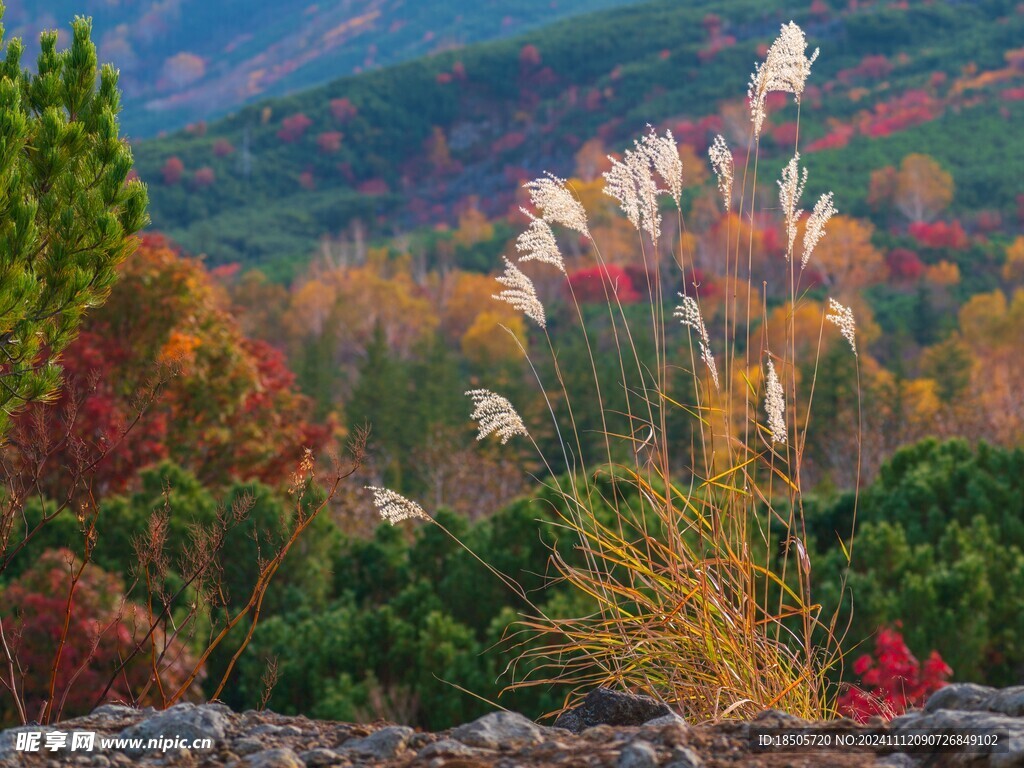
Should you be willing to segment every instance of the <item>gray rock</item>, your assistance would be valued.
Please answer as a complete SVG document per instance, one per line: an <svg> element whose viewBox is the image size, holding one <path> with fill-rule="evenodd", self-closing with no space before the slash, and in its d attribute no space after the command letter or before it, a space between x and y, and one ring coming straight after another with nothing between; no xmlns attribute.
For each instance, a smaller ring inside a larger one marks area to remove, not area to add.
<svg viewBox="0 0 1024 768"><path fill-rule="evenodd" d="M590 692L580 705L561 714L554 722L554 727L566 729L577 734L589 727L602 724L617 726L638 726L665 715L673 714L671 709L663 703L646 696L621 692L601 687Z"/></svg>
<svg viewBox="0 0 1024 768"><path fill-rule="evenodd" d="M119 737L127 739L143 739L143 745L141 749L128 748L123 750L126 754L136 757L151 751L145 746L149 739L169 738L167 739L181 738L189 740L208 738L212 739L214 747L224 739L231 722L220 705L208 705L196 706L190 703L181 703L120 731Z"/></svg>
<svg viewBox="0 0 1024 768"><path fill-rule="evenodd" d="M768 709L758 713L754 720L762 726L770 725L771 727L794 728L806 726L808 723L803 719L784 711L775 709Z"/></svg>
<svg viewBox="0 0 1024 768"><path fill-rule="evenodd" d="M100 717L104 719L118 719L126 717L140 716L145 717L152 715L157 711L152 706L142 710L126 705L108 703L99 706L92 710L90 717Z"/></svg>
<svg viewBox="0 0 1024 768"><path fill-rule="evenodd" d="M405 749L408 741L414 733L413 729L405 726L389 726L379 730L368 736L349 740L341 748L342 752L375 759L392 759Z"/></svg>
<svg viewBox="0 0 1024 768"><path fill-rule="evenodd" d="M662 727L667 725L676 724L686 725L686 720L676 713L671 713L669 714L660 716L652 719L644 723L644 727Z"/></svg>
<svg viewBox="0 0 1024 768"><path fill-rule="evenodd" d="M237 740L232 744L233 751L240 755L247 755L259 752L265 750L265 745L260 739L249 736Z"/></svg>
<svg viewBox="0 0 1024 768"><path fill-rule="evenodd" d="M279 735L284 731L284 727L282 726L270 723L264 723L255 727L250 730L250 735Z"/></svg>
<svg viewBox="0 0 1024 768"><path fill-rule="evenodd" d="M945 686L930 696L924 707L925 711L932 712L942 709L949 710L976 711L987 709L986 704L996 692L994 688L970 683L956 683Z"/></svg>
<svg viewBox="0 0 1024 768"><path fill-rule="evenodd" d="M302 752L298 756L307 768L322 768L340 763L347 762L340 754L333 750L325 748L317 748Z"/></svg>
<svg viewBox="0 0 1024 768"><path fill-rule="evenodd" d="M617 763L618 768L657 768L658 764L657 754L654 748L648 743L641 741L636 741L626 745L622 750Z"/></svg>
<svg viewBox="0 0 1024 768"><path fill-rule="evenodd" d="M924 730L934 733L971 729L983 732L993 732L998 729L1008 734L1008 752L984 754L977 751L945 753L941 754L941 760L933 764L949 768L1024 768L1024 719L985 711L963 711L940 708L932 712L915 711L894 719L889 726L894 733L910 730Z"/></svg>
<svg viewBox="0 0 1024 768"><path fill-rule="evenodd" d="M425 746L416 754L419 759L429 759L439 757L462 757L471 758L488 754L487 750L472 747L452 739L442 739Z"/></svg>
<svg viewBox="0 0 1024 768"><path fill-rule="evenodd" d="M693 750L683 747L675 747L670 756L669 761L664 768L703 768L704 764L702 759Z"/></svg>
<svg viewBox="0 0 1024 768"><path fill-rule="evenodd" d="M469 746L495 750L503 747L518 748L540 743L544 738L545 730L532 721L518 713L500 711L487 714L470 723L459 726L451 731L451 737Z"/></svg>
<svg viewBox="0 0 1024 768"><path fill-rule="evenodd" d="M293 750L285 748L267 750L247 756L242 764L249 768L305 768L304 764Z"/></svg>
<svg viewBox="0 0 1024 768"><path fill-rule="evenodd" d="M41 734L39 738L40 751L43 751L43 745L45 745L45 734L57 729L48 726L34 725L30 725L7 729L0 733L0 759L4 759L8 757L13 757L20 760L22 753L16 750L18 733L23 732L32 732Z"/></svg>
<svg viewBox="0 0 1024 768"><path fill-rule="evenodd" d="M1024 717L1024 686L1016 686L1003 689L996 692L987 703L987 707L990 711L1004 714L1015 717Z"/></svg>

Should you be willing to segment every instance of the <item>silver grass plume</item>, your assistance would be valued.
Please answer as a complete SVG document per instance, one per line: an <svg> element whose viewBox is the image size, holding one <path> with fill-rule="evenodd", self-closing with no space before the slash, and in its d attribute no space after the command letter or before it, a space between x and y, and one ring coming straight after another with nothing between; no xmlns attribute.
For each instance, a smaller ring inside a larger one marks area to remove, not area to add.
<svg viewBox="0 0 1024 768"><path fill-rule="evenodd" d="M805 35L798 25L792 22L781 27L779 36L772 44L763 63L757 64L750 80L748 94L755 139L759 138L765 115L765 106L767 94L773 91L792 92L799 103L811 66L819 54L817 47L809 59L805 54L807 46Z"/></svg>
<svg viewBox="0 0 1024 768"><path fill-rule="evenodd" d="M764 406L768 417L768 427L774 443L785 443L788 437L785 416L785 404L783 390L771 359L769 358L767 365L767 372L765 402Z"/></svg>
<svg viewBox="0 0 1024 768"><path fill-rule="evenodd" d="M710 348L710 343L708 334L695 299L680 293L679 295L683 303L674 310L674 316L680 320L683 325L688 327L697 333L701 359L707 366L711 374L716 390L719 389L719 379L716 364Z"/></svg>
<svg viewBox="0 0 1024 768"><path fill-rule="evenodd" d="M834 206L832 192L828 192L820 197L808 219L803 240L803 253L801 263L801 269L806 267L815 247L825 235L825 225L837 212Z"/></svg>
<svg viewBox="0 0 1024 768"><path fill-rule="evenodd" d="M382 519L387 521L393 525L408 519L422 519L427 520L431 519L418 504L388 489L370 486L365 487L373 493L373 503L377 508Z"/></svg>
<svg viewBox="0 0 1024 768"><path fill-rule="evenodd" d="M567 187L565 180L547 172L544 176L527 183L523 186L529 191L532 203L546 222L559 224L590 238L585 209L579 201Z"/></svg>
<svg viewBox="0 0 1024 768"><path fill-rule="evenodd" d="M475 389L464 393L473 400L474 408L470 418L478 423L479 432L476 440L482 440L492 433L497 434L502 444L506 444L510 438L516 435L528 436L528 432L522 420L509 400L486 389Z"/></svg>
<svg viewBox="0 0 1024 768"><path fill-rule="evenodd" d="M521 255L520 262L534 260L553 265L565 274L565 265L557 244L555 236L549 224L543 219L534 216L525 209L521 208L522 212L532 220L528 229L521 233L516 239L516 249Z"/></svg>
<svg viewBox="0 0 1024 768"><path fill-rule="evenodd" d="M651 160L646 150L638 142L636 150L626 150L622 162L610 156L612 168L603 174L606 181L604 193L618 200L628 219L638 231L647 231L655 244L660 237L660 227L661 219L657 204L657 196L660 190L654 180L651 170Z"/></svg>
<svg viewBox="0 0 1024 768"><path fill-rule="evenodd" d="M729 212L731 208L733 177L733 168L734 162L732 154L727 145L725 140L721 135L717 135L713 143L708 150L710 160L717 178L718 189L722 195L725 211Z"/></svg>
<svg viewBox="0 0 1024 768"><path fill-rule="evenodd" d="M674 139L670 130L666 130L665 136L658 136L652 126L648 125L649 133L636 143L637 149L647 156L652 167L665 184L666 190L676 202L678 208L681 204L683 168L678 146Z"/></svg>
<svg viewBox="0 0 1024 768"><path fill-rule="evenodd" d="M546 318L544 308L539 299L532 281L505 257L506 270L504 274L495 279L507 288L491 298L507 302L531 318L542 328L546 328Z"/></svg>
<svg viewBox="0 0 1024 768"><path fill-rule="evenodd" d="M803 211L796 207L804 189L807 179L807 168L801 170L798 165L800 156L797 152L782 172L781 178L778 182L780 205L785 217L788 240L786 256L787 260L792 252L797 232L797 225Z"/></svg>
<svg viewBox="0 0 1024 768"><path fill-rule="evenodd" d="M836 325L839 329L841 334L849 343L854 354L858 354L856 349L855 336L856 327L854 317L851 309L841 304L831 297L829 300L829 314L827 314L825 319Z"/></svg>

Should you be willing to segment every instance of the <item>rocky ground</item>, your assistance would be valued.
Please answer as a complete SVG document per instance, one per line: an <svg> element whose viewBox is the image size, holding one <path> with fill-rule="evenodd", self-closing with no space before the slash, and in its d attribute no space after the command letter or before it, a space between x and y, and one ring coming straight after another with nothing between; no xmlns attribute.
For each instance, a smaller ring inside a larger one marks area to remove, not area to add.
<svg viewBox="0 0 1024 768"><path fill-rule="evenodd" d="M560 727L543 727L515 713L497 712L441 733L423 733L404 726L383 723L364 725L319 721L255 711L236 713L221 704L180 705L162 712L106 704L87 716L48 727L32 726L0 732L0 766L118 768L132 766L193 766L197 768L315 768L337 766L456 768L517 768L521 766L644 768L799 768L874 766L888 768L949 767L1004 768L1024 765L1024 687L999 690L958 683L933 695L924 710L907 714L883 727L888 735L970 728L1003 736L1006 751L995 753L954 751L938 754L909 754L881 746L770 752L758 749L752 741L754 731L805 732L813 725L775 710L764 713L754 721L690 726L652 700L595 690L581 706L556 721ZM18 731L51 732L95 731L98 738L212 738L210 750L116 748L89 752L61 750L18 751ZM835 733L855 738L869 730L847 720L829 724Z"/></svg>

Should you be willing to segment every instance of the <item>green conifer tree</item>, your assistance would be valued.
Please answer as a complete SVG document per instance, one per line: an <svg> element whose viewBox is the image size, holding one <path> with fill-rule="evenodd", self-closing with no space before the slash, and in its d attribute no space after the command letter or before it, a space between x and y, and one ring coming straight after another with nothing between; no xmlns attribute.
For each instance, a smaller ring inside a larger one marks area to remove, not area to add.
<svg viewBox="0 0 1024 768"><path fill-rule="evenodd" d="M117 276L116 267L134 251L137 241L133 235L147 223L147 192L142 182L127 179L133 163L130 147L118 136L118 71L105 64L97 75L97 57L89 18L75 17L71 46L57 52L57 31L42 32L37 70L34 74L20 67L24 46L17 37L4 44L4 27L0 23L0 46L6 53L0 64L0 439L6 433L12 416L27 403L54 398L61 382L60 354L73 339L86 309L102 304Z"/></svg>

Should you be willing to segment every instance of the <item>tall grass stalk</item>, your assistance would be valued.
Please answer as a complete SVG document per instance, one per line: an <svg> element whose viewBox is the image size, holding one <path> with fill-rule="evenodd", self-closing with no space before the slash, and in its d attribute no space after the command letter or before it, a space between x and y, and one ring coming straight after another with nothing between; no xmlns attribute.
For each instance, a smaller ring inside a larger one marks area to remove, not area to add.
<svg viewBox="0 0 1024 768"><path fill-rule="evenodd" d="M637 249L645 269L648 310L642 322L624 308L579 199L567 182L549 174L527 185L531 198L530 225L517 242L519 264L566 272L552 224L587 240L602 278L619 379L601 378L582 308L567 276L568 293L586 345L600 424L581 424L558 362L558 347L529 277L508 259L497 299L511 303L541 326L556 382L545 382L526 347L522 349L550 410L567 474L557 477L542 454L550 485L563 502L556 525L571 535L572 557L560 546L551 555L560 578L581 592L591 609L578 616L549 616L535 606L519 627L538 635L521 656L531 671L512 687L569 683L571 700L596 685L618 686L657 696L694 721L748 715L773 706L812 719L835 712L825 672L841 658L834 617L823 617L812 596L801 470L818 362L797 360L795 313L805 294L800 279L835 210L829 193L805 216L800 206L806 172L799 165L799 133L778 185L778 205L763 203L758 195L760 135L768 92L792 92L798 105L817 50L808 58L803 31L788 23L750 80L751 129L742 174L734 174L733 154L720 136L708 151L728 220L727 244L720 257L727 290L722 323L707 323L682 205L683 171L673 136L649 130L605 174L607 194L616 199L637 233ZM754 230L762 216L780 211L787 251L766 256L787 261L785 285L774 286L754 272ZM493 419L481 438L499 424L515 426L500 435L524 434L540 450L509 402L502 398L497 412L473 415ZM856 355L853 314L833 301L818 330L817 350L828 321L836 324ZM584 429L601 432L604 457L589 466L580 435ZM768 338L768 305L786 308L781 338ZM680 410L693 420L690 435L674 433L671 424ZM663 213L674 208L678 237L662 236ZM563 409L575 434L565 440L556 410ZM644 359L639 341L648 334L654 360ZM800 381L799 366L811 363L811 382ZM474 404L494 393L473 391ZM624 405L621 414L609 408L616 398ZM561 394L554 404L547 387Z"/></svg>

